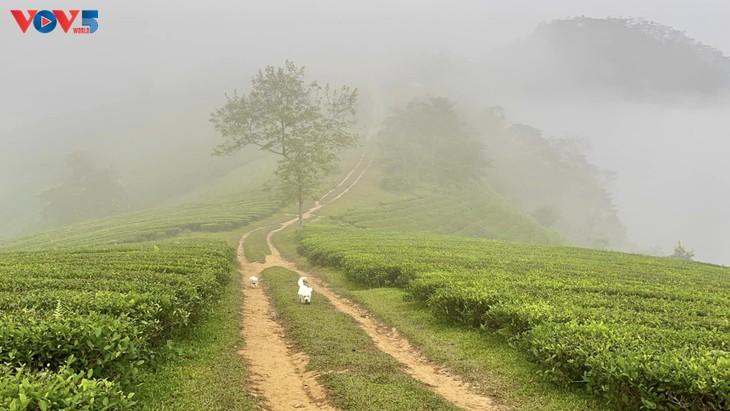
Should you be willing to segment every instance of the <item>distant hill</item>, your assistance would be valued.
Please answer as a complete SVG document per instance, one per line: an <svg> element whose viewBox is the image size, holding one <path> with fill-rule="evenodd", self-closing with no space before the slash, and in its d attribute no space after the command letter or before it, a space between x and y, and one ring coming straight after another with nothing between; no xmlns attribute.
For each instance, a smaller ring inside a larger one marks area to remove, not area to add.
<svg viewBox="0 0 730 411"><path fill-rule="evenodd" d="M730 59L719 50L688 37L685 33L671 27L642 19L577 17L540 24L534 32L523 41L495 52L490 64L500 77L508 78L517 86L533 91L552 93L565 93L599 91L608 90L621 95L645 97L657 94L702 95L711 95L726 91L730 88Z"/></svg>
<svg viewBox="0 0 730 411"><path fill-rule="evenodd" d="M470 113L470 121L480 132L486 147L486 154L492 165L488 172L488 178L492 188L517 207L529 213L544 226L559 230L576 245L597 248L619 248L625 242L626 230L618 216L618 212L606 187L606 183L611 174L598 168L585 157L584 140L548 137L539 129L523 124L512 124L499 106L489 109Z"/></svg>
<svg viewBox="0 0 730 411"><path fill-rule="evenodd" d="M451 105L446 99L430 97L395 106L381 127L378 140L381 151L374 164L381 176L379 180L371 183L382 189L406 195L402 197L383 197L380 191L366 194L381 201L363 207L362 203L353 204L352 209L338 216L340 222L362 228L376 228L493 238L530 242L556 243L555 232L572 244L585 247L618 248L624 245L626 231L606 185L610 173L601 170L587 159L583 140L548 137L537 128L512 122L501 107L478 109L463 103ZM480 156L487 162L477 161Z"/></svg>
<svg viewBox="0 0 730 411"><path fill-rule="evenodd" d="M100 167L112 169L131 200L130 209L135 210L176 203L180 196L215 181L228 173L243 162L250 161L261 155L259 150L247 150L236 156L220 158L210 156L211 149L218 141L215 131L208 121L209 112L224 99L223 95L218 99L175 92L150 94L43 121L15 130L0 134L2 145L0 152L0 239L46 228L50 225L42 216L43 206L39 196L44 190L57 185L71 173L66 160L71 153L84 152Z"/></svg>
<svg viewBox="0 0 730 411"><path fill-rule="evenodd" d="M376 141L379 151L367 175L348 195L324 210L336 223L359 228L411 232L433 233L547 244L573 244L581 246L605 248L618 247L624 242L625 231L609 195L601 182L600 171L581 154L580 147L572 147L569 140L553 140L543 137L539 129L509 123L499 109L477 110L462 106L456 111L442 98L415 99L407 105L394 108L380 128ZM486 167L475 162L473 158L464 155L464 147L489 161ZM475 167L468 171L465 166L471 162Z"/></svg>
<svg viewBox="0 0 730 411"><path fill-rule="evenodd" d="M423 118L417 109L401 123L391 121L371 146L382 148L360 184L325 212L340 223L361 227L491 238L538 243L609 247L617 246L623 239L624 231L609 197L597 178L595 169L581 155L557 146L541 136L539 129L509 124L499 112L464 109L458 116L443 99L431 99L411 107L441 108ZM0 240L43 229L37 194L64 174L63 161L66 153L83 147L115 166L122 182L137 199L136 210L151 210L91 220L50 230L14 243L67 242L73 237L75 245L97 237L96 231L104 231L120 241L132 241L138 238L158 238L198 229L188 221L177 221L174 214L188 215L186 207L191 206L201 214L193 219L201 220L220 213L212 203L210 208L197 206L258 189L271 175L276 158L264 155L254 148L230 159L212 158L207 154L216 140L214 131L208 128L205 106L185 105L160 97L160 99L121 103L38 125L13 136L17 152L25 151L30 162L3 163L5 181L0 196L18 197L4 205L3 212L13 211L30 219L14 218L0 224ZM427 150L432 141L415 151L417 144L403 139L404 148L416 153L404 162L412 168L404 169L406 186L399 188L384 184L395 177L392 162L397 147L383 149L382 144L403 132L417 137L427 130L438 131L433 137L447 143L436 150ZM340 173L345 172L361 155L357 148L343 157ZM138 233L132 222L150 226L151 233ZM477 164L472 154L483 155L491 165ZM130 226L130 235L111 232L122 226ZM462 170L468 159L476 166L472 171ZM471 138L458 144L456 138L462 134ZM74 130L85 130L81 137L73 137ZM55 138L45 137L51 129L56 130ZM82 127L82 118L90 117L89 125ZM16 232L5 229L13 224L19 228ZM456 151L448 149L461 146L469 150ZM165 222L159 229L153 222L157 220ZM266 215L266 211L256 209L256 215ZM161 209L158 205L180 205ZM395 110L393 114L410 112Z"/></svg>

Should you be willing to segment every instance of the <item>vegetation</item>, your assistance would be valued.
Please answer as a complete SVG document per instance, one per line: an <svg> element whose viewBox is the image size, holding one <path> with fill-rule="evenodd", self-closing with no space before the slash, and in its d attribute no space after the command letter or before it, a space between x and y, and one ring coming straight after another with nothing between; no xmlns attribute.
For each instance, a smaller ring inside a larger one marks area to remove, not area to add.
<svg viewBox="0 0 730 411"><path fill-rule="evenodd" d="M0 254L0 363L14 370L10 379L3 381L0 402L14 409L122 409L132 404L131 395L122 391L141 365L155 358L155 349L176 331L189 324L216 301L222 284L230 279L233 252L224 242L209 240L186 240L59 251L27 252Z"/></svg>
<svg viewBox="0 0 730 411"><path fill-rule="evenodd" d="M593 397L576 387L558 385L540 373L539 365L533 363L517 348L510 346L502 335L485 330L467 329L458 323L436 319L422 303L410 300L406 301L404 288L370 288L346 279L341 270L328 267L315 267L296 252L299 235L293 229L286 229L272 239L286 260L295 261L299 267L316 273L317 277L327 282L331 289L341 296L359 304L388 326L396 328L399 333L407 337L410 343L421 350L430 361L459 376L476 391L486 394L515 411L539 410L544 411L567 411L608 410L601 400Z"/></svg>
<svg viewBox="0 0 730 411"><path fill-rule="evenodd" d="M685 33L670 27L642 19L575 17L542 23L535 32L503 58L509 59L510 65L523 64L526 69L522 74L529 83L530 72L534 75L536 67L541 73L540 79L547 79L533 86L539 90L555 93L577 90L582 92L597 91L635 97L659 96L666 97L674 93L705 95L715 94L727 89L730 84L730 59L719 50L687 37Z"/></svg>
<svg viewBox="0 0 730 411"><path fill-rule="evenodd" d="M259 71L252 81L252 91L247 95L235 95L221 108L212 113L211 120L218 132L225 138L225 142L217 146L213 153L218 155L235 153L247 145L255 145L264 150L281 156L275 173L278 178L277 187L283 201L297 201L299 212L299 227L303 225L302 215L304 200L314 195L322 177L332 170L332 164L341 150L354 144L358 137L347 130L352 124L356 110L357 92L344 85L340 90L332 90L329 85L322 87L315 82L304 84L304 67L298 67L288 60L282 68L267 66L263 71Z"/></svg>
<svg viewBox="0 0 730 411"><path fill-rule="evenodd" d="M396 285L405 287L412 298L427 305L436 317L474 327L499 331L540 365L545 374L564 382L581 384L588 391L623 409L727 409L730 405L730 337L730 298L730 272L724 267L585 249L561 248L474 239L376 232L350 229L312 227L304 233L299 250L314 263L340 267L348 278L368 286Z"/></svg>
<svg viewBox="0 0 730 411"><path fill-rule="evenodd" d="M511 124L501 107L492 107L492 109L470 112L469 121L477 131L489 149L488 156L492 164L488 177L490 186L512 204L534 215L542 225L560 230L574 245L598 248L619 247L625 239L625 228L621 222L611 197L605 186L611 177L610 173L600 170L586 158L586 142L579 139L548 138L541 130L522 124Z"/></svg>
<svg viewBox="0 0 730 411"><path fill-rule="evenodd" d="M439 214L436 210L421 218L419 209L410 220L410 226L417 228L431 224L447 226L452 220L456 228L452 231L435 232L461 235L461 228L471 225L468 219L450 211L469 208L467 213L477 220L472 228L465 228L467 235L525 241L526 236L494 235L503 232L503 228L487 227L485 236L483 222L505 220L498 225L508 225L514 221L518 208L535 218L543 227L561 232L570 242L579 246L601 248L621 248L625 239L625 230L606 186L612 174L599 169L588 160L586 141L575 138L566 139L545 136L541 130L525 125L511 123L500 106L478 111L460 102L458 111L453 103L443 97L421 100L414 100L391 114L383 124L378 136L379 154L369 172L379 174L378 187L392 196L377 195L388 205L401 199L397 194L409 194L421 197L430 197L435 194L445 198L450 195L454 203L465 202L463 206L455 205ZM354 213L364 215L382 212L358 205ZM410 219L405 212L400 218L404 222ZM487 207L477 204L478 198L487 203ZM500 210L507 212L508 216L499 216ZM525 226L533 225L534 221L525 222ZM417 221L429 217L433 221ZM529 216L519 218L533 220Z"/></svg>
<svg viewBox="0 0 730 411"><path fill-rule="evenodd" d="M30 236L0 243L0 250L11 250L54 249L87 246L130 243L187 235L194 232L210 232L227 231L242 227L250 222L271 214L277 209L269 194L259 190L213 197L207 200L188 203L182 205L120 215L88 221L54 229Z"/></svg>
<svg viewBox="0 0 730 411"><path fill-rule="evenodd" d="M403 331L439 363L459 369L476 388L495 394L508 387L502 399L520 409L597 409L606 404L621 409L730 409L730 279L727 268L690 263L693 253L679 244L673 260L568 248L554 248L489 240L494 239L546 244L567 244L559 229L578 244L599 247L619 243L625 233L601 180L605 176L587 161L579 141L544 138L540 129L508 123L499 107L471 114L469 127L447 98L413 100L387 118L378 137L382 160L366 178L328 216L341 227L314 227L304 232L299 250L314 263L335 266L360 287L400 287L358 290L350 295ZM254 221L267 228L254 232L246 242L246 258L263 262L268 251L263 243L277 205L260 190L244 191L240 176L255 180L247 167L209 187L192 184L191 198L208 198L182 205L91 220L0 245L13 253L0 256L0 409L209 409L252 410L262 405L243 389L226 389L220 381L244 382L246 365L237 352L240 341L240 281L230 282L232 250L220 242L197 240L134 244L143 241L237 230ZM350 131L358 95L347 87L335 91L304 80L304 69L287 62L284 68L268 67L254 77L250 94L236 95L210 117L225 141L214 152L227 155L250 145L280 156L276 186L282 199L297 201L301 228L304 199L312 196L339 152L357 140ZM304 308L290 296L296 275L283 269L269 269L263 286L273 299L290 337L310 356L310 364L336 405L345 409L454 409L401 371L396 361L380 352L352 320L322 300ZM99 167L82 154L71 157L72 175L42 194L49 222L62 223L127 209L129 199L111 168ZM235 193L213 196L199 194L225 188L235 180ZM578 389L593 398L573 396ZM524 212L509 205L508 200L524 207ZM546 389L548 379L562 382ZM257 173L270 174L271 168L262 167ZM197 328L186 326L205 318ZM508 375L493 380L489 373ZM477 387L487 379L493 386Z"/></svg>
<svg viewBox="0 0 730 411"><path fill-rule="evenodd" d="M296 273L280 268L272 268L264 271L266 290L269 294L287 332L309 357L308 367L322 374L317 378L327 390L330 397L339 409L380 410L456 410L457 408L431 392L420 383L402 373L398 361L378 350L368 335L350 317L334 308L325 298L315 292L311 304L303 306L292 293L298 277Z"/></svg>
<svg viewBox="0 0 730 411"><path fill-rule="evenodd" d="M384 188L394 191L407 191L420 184L433 185L450 188L462 187L481 175L486 164L482 141L474 137L462 123L453 107L453 103L445 98L432 98L425 100L413 100L402 109L397 110L386 119L378 136L381 149L381 158L384 163L387 176L382 183Z"/></svg>
<svg viewBox="0 0 730 411"><path fill-rule="evenodd" d="M417 233L447 234L468 237L478 237L548 244L567 244L567 240L558 232L541 227L534 219L516 209L494 192L474 185L469 192L456 194L424 192L384 203L374 208L363 208L350 210L335 214L331 218L338 223L360 228Z"/></svg>
<svg viewBox="0 0 730 411"><path fill-rule="evenodd" d="M63 224L126 211L131 207L130 198L120 181L116 172L110 167L103 167L97 164L96 160L87 152L76 152L66 157L71 171L70 175L57 185L43 191L40 195L41 200L45 205L43 215L46 221L52 224Z"/></svg>
<svg viewBox="0 0 730 411"><path fill-rule="evenodd" d="M0 132L0 140L4 143L0 171L0 240L49 229L51 225L43 219L44 204L38 194L65 181L71 170L66 161L67 155L81 151L91 154L100 171L111 166L128 196L133 211L149 209L167 205L190 191L210 185L254 156L261 157L257 150L248 150L235 158L217 159L205 155L215 137L215 132L205 120L213 100L209 89L202 88L187 89L175 87L165 91L144 92L136 96L31 123L18 129Z"/></svg>
<svg viewBox="0 0 730 411"><path fill-rule="evenodd" d="M135 379L134 390L138 409L151 411L166 410L170 411L209 410L214 411L250 411L260 409L259 404L260 398L251 395L246 388L246 382L248 375L244 358L238 353L243 343L241 336L241 306L243 302L241 275L233 275L232 280L223 288L220 303L212 306L208 314L193 327L187 327L166 344L164 361L156 361L153 368L144 368Z"/></svg>
<svg viewBox="0 0 730 411"><path fill-rule="evenodd" d="M0 380L0 409L13 411L18 410L124 410L129 409L134 405L133 394L125 394L116 383L107 379L92 378L93 373L73 371L70 367L64 366L54 372L45 371L41 372L34 372L22 367L16 368L0 365L0 372L3 376Z"/></svg>
<svg viewBox="0 0 730 411"><path fill-rule="evenodd" d="M683 260L690 261L694 258L694 250L687 251L684 246L681 242L678 242L671 257L677 259Z"/></svg>
<svg viewBox="0 0 730 411"><path fill-rule="evenodd" d="M538 366L529 362L519 350L508 345L500 335L473 330L465 330L456 323L444 321L435 318L417 302L407 301L405 292L393 287L354 291L353 297L371 311L387 319L387 322L406 335L411 342L420 346L430 359L454 370L465 378L475 390L485 391L493 397L508 405L514 410L566 411L571 410L580 411L604 409L600 402L576 390L554 384L542 375Z"/></svg>
<svg viewBox="0 0 730 411"><path fill-rule="evenodd" d="M267 256L271 254L271 250L268 246L266 239L270 231L276 228L276 226L272 225L270 226L265 226L248 234L244 244L244 252L246 260L250 262L255 262L264 263Z"/></svg>

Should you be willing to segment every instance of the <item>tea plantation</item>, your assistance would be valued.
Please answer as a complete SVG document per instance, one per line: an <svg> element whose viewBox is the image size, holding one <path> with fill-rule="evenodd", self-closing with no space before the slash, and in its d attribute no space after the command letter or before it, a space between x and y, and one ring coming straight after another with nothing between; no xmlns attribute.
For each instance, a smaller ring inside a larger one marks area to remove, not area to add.
<svg viewBox="0 0 730 411"><path fill-rule="evenodd" d="M309 226L302 235L299 251L316 264L338 267L352 280L369 287L392 286L405 287L411 298L423 302L438 318L504 334L542 367L545 373L564 383L580 385L620 409L709 410L730 410L730 268L713 265L595 250L522 244L501 241L429 235L419 235L324 226Z"/></svg>
<svg viewBox="0 0 730 411"><path fill-rule="evenodd" d="M568 243L564 236L555 230L548 229L540 225L534 218L514 207L492 190L483 189L470 192L460 193L456 201L453 195L441 193L422 193L406 198L383 203L374 208L351 209L334 215L331 218L339 223L358 228L416 233L426 233L497 239L543 244L554 244L563 245Z"/></svg>
<svg viewBox="0 0 730 411"><path fill-rule="evenodd" d="M0 253L0 362L4 378L0 379L0 409L14 410L79 409L126 409L134 405L133 394L129 391L128 382L141 364L154 358L156 349L177 330L189 324L216 300L221 288L230 278L234 256L232 250L221 240L181 240L51 251Z"/></svg>
<svg viewBox="0 0 730 411"><path fill-rule="evenodd" d="M214 197L208 200L188 203L179 205L91 220L53 229L26 237L0 243L0 250L39 250L127 243L156 240L184 235L194 232L214 232L234 230L258 219L272 214L277 208L269 192L255 190Z"/></svg>

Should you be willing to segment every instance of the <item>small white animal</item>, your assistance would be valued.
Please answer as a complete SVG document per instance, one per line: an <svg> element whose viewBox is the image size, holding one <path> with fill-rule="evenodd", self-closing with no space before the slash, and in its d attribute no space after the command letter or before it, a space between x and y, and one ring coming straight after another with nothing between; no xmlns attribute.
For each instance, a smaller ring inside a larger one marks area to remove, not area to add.
<svg viewBox="0 0 730 411"><path fill-rule="evenodd" d="M301 303L310 303L312 294L313 288L305 285L304 282L308 277L300 277L298 281L299 288L298 295Z"/></svg>
<svg viewBox="0 0 730 411"><path fill-rule="evenodd" d="M258 281L259 281L258 277L254 276L250 276L252 277L249 277L249 281L251 286L254 287L258 287Z"/></svg>

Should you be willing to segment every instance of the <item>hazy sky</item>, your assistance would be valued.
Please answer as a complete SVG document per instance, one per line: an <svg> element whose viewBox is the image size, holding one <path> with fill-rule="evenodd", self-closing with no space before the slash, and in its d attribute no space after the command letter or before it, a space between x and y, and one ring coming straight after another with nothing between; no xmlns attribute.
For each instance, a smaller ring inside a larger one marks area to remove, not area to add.
<svg viewBox="0 0 730 411"><path fill-rule="evenodd" d="M308 54L337 53L375 54L401 50L445 51L465 57L480 57L491 47L511 42L530 33L540 21L579 15L594 16L640 16L677 27L693 37L729 52L730 48L730 2L723 0L622 0L506 1L464 0L460 1L388 0L335 0L183 1L44 1L8 0L0 11L0 68L4 80L0 85L0 132L29 121L125 97L151 87L181 82L193 71L234 63L247 63L254 67ZM23 35L8 10L32 8L99 9L99 31L91 36L64 34L57 30L45 36L31 29Z"/></svg>
<svg viewBox="0 0 730 411"><path fill-rule="evenodd" d="M219 71L228 67L260 67L289 58L322 72L314 56L357 56L364 60L401 52L448 53L470 59L479 59L495 46L507 44L530 34L539 22L581 15L592 17L642 17L681 29L689 36L730 54L730 1L726 0L506 0L498 1L476 0L370 0L148 1L6 0L0 9L0 133L31 122L139 94L151 89L192 87L203 73ZM597 140L599 165L617 171L619 186L613 188L621 216L629 227L629 234L646 246L663 245L682 239L698 249L698 256L730 264L727 217L730 169L721 168L717 154L728 148L718 143L726 127L716 122L716 115L706 125L711 132L703 134L703 146L684 147L678 139L687 134L672 134L669 143L663 142L660 133L671 133L683 125L682 120L701 119L707 113L689 114L680 111L670 122L663 121L666 114L648 112L629 125L599 122L564 124L571 114L566 106L563 118L541 116L539 107L516 112L524 122L556 133L575 132ZM99 30L93 35L63 34L59 29L45 36L33 30L22 34L9 10L46 9L99 9ZM682 172L690 177L692 200L671 197L672 184ZM637 153L644 158L629 158L622 149L610 146L616 134L642 151ZM247 84L252 73L242 70L239 84L216 84L223 92ZM693 245L691 239L704 237L704 244ZM691 237L685 227L697 224ZM711 161L703 161L706 152L712 154ZM713 196L720 196L717 201L706 201ZM682 157L683 150L695 154Z"/></svg>

